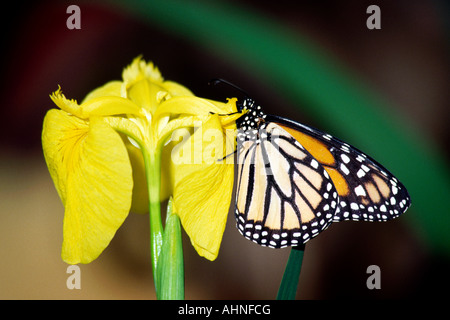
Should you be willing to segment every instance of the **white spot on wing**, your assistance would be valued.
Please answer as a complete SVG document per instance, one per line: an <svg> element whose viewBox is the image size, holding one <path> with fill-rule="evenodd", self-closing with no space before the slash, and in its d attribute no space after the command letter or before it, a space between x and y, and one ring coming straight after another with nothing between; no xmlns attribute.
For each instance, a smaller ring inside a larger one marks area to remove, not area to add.
<svg viewBox="0 0 450 320"><path fill-rule="evenodd" d="M316 169L320 166L319 165L318 161L317 161L314 159L312 159L311 164L312 167Z"/></svg>
<svg viewBox="0 0 450 320"><path fill-rule="evenodd" d="M361 177L365 176L366 173L363 171L365 170L359 169L357 173L357 177L359 178L363 178Z"/></svg>
<svg viewBox="0 0 450 320"><path fill-rule="evenodd" d="M346 175L348 175L350 173L349 169L344 165L346 164L341 163L340 168L342 172Z"/></svg>
<svg viewBox="0 0 450 320"><path fill-rule="evenodd" d="M354 190L356 195L359 196L366 196L366 193L363 187L361 186L363 185L361 185L357 186Z"/></svg>
<svg viewBox="0 0 450 320"><path fill-rule="evenodd" d="M395 196L398 192L398 188L396 186L392 186L392 192Z"/></svg>
<svg viewBox="0 0 450 320"><path fill-rule="evenodd" d="M350 158L345 154L341 154L341 158L343 162L347 164L348 163L350 162Z"/></svg>

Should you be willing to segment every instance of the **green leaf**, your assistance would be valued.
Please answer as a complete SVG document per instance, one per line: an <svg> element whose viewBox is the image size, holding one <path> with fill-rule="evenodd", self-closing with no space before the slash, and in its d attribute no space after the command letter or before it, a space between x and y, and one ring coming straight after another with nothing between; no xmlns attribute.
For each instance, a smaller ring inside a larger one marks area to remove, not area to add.
<svg viewBox="0 0 450 320"><path fill-rule="evenodd" d="M173 213L171 201L169 201L166 223L161 251L158 259L157 270L157 298L160 300L184 300L184 270L183 253L181 233L181 227L180 220L177 214Z"/></svg>

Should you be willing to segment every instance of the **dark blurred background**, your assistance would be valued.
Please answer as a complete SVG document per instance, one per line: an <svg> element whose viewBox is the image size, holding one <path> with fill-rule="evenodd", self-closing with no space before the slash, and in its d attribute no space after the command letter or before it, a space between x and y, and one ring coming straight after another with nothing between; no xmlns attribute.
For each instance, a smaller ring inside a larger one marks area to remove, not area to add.
<svg viewBox="0 0 450 320"><path fill-rule="evenodd" d="M327 130L318 119L303 114L298 106L303 101L292 101L265 79L258 78L256 71L215 50L211 50L104 3L80 3L82 30L66 29L66 7L74 2L54 1L37 1L31 4L12 4L3 15L0 108L2 122L0 126L0 285L0 299L154 299L149 250L148 216L131 214L99 259L88 265L81 265L82 290L67 290L66 285L66 265L61 259L63 207L55 190L42 155L40 137L43 118L47 110L55 107L48 96L60 85L67 97L81 101L88 92L110 80L120 80L122 70L139 54L157 65L165 78L181 83L200 96L222 100L237 93L229 88L211 88L207 83L212 78L222 77L237 84L263 105L268 113L274 113ZM448 7L441 1L313 1L296 2L281 0L269 2L248 0L227 2L269 17L315 43L396 108L401 120L438 146L448 160L449 154L449 94ZM306 247L298 294L298 299L345 298L417 298L441 295L441 288L448 288L449 252L437 252L423 241L422 235L408 221L408 214L414 214L414 206L400 219L382 224L345 222L333 225ZM259 247L239 235L231 212L218 260L210 262L198 256L185 236L186 299L271 299L275 297L290 249L274 250ZM366 28L366 9L371 3L381 7L382 30L370 31ZM381 268L381 290L368 290L366 268L373 263Z"/></svg>

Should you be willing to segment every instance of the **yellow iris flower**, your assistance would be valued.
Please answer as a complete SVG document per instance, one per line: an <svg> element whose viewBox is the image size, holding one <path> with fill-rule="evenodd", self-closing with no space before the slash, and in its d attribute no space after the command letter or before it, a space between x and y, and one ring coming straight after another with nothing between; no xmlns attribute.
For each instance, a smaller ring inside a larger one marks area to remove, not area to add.
<svg viewBox="0 0 450 320"><path fill-rule="evenodd" d="M112 81L88 94L81 104L66 98L59 89L50 96L59 109L48 110L43 123L42 142L45 159L51 176L65 208L63 232L62 259L70 264L88 263L96 259L108 245L130 211L141 212L150 211L152 228L158 232L160 221L152 219L152 210L159 211L159 202L173 195L173 204L184 228L197 252L209 260L217 258L231 199L233 180L233 163L226 156L234 151L234 120L238 117L235 98L223 103L196 97L186 88L174 82L164 80L156 67L138 57L123 72L121 81ZM162 240L157 235L152 244L157 247Z"/></svg>

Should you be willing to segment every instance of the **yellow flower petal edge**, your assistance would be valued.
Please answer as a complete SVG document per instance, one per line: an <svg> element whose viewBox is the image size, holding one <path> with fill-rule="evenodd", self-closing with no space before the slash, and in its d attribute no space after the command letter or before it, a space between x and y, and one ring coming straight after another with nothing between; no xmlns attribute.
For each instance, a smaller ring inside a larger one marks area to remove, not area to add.
<svg viewBox="0 0 450 320"><path fill-rule="evenodd" d="M133 183L131 167L126 148L119 134L99 118L92 118L89 124L60 110L50 110L45 117L42 138L43 149L45 158L56 187L65 206L65 212L63 226L63 234L62 259L69 264L88 263L94 260L109 244L115 233L129 213L131 204Z"/></svg>

